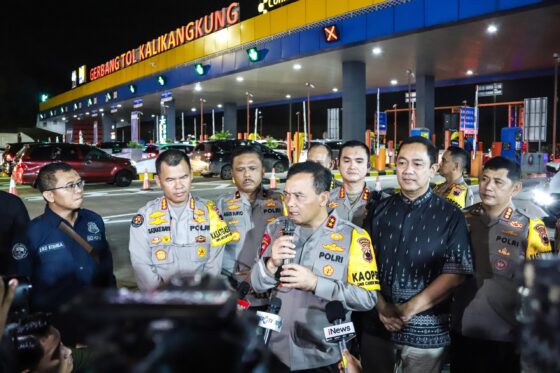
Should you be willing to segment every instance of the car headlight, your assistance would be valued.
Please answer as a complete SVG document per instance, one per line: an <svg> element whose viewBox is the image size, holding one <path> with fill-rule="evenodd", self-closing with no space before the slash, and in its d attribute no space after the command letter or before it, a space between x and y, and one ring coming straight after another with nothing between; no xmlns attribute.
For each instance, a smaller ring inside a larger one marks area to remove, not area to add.
<svg viewBox="0 0 560 373"><path fill-rule="evenodd" d="M555 199L551 196L551 194L547 192L540 189L535 189L533 192L533 200L538 204L544 206L548 206L554 203Z"/></svg>
<svg viewBox="0 0 560 373"><path fill-rule="evenodd" d="M136 168L137 164L134 160L130 160L131 165Z"/></svg>

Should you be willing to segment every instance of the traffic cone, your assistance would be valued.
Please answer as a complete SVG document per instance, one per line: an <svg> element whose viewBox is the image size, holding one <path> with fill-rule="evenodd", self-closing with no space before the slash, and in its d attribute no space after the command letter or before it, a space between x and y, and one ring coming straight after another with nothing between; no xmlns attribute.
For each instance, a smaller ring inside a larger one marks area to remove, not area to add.
<svg viewBox="0 0 560 373"><path fill-rule="evenodd" d="M270 178L270 187L271 189L275 189L277 187L276 183L275 168L272 168L272 170Z"/></svg>
<svg viewBox="0 0 560 373"><path fill-rule="evenodd" d="M375 185L375 191L380 192L382 191L382 188L380 180L379 175L377 175Z"/></svg>
<svg viewBox="0 0 560 373"><path fill-rule="evenodd" d="M148 173L147 168L146 168L144 173L143 180L143 185L141 190L151 190L150 185Z"/></svg>
<svg viewBox="0 0 560 373"><path fill-rule="evenodd" d="M10 193L17 196L18 195L16 187L16 183L14 178L10 178L9 190L9 194Z"/></svg>

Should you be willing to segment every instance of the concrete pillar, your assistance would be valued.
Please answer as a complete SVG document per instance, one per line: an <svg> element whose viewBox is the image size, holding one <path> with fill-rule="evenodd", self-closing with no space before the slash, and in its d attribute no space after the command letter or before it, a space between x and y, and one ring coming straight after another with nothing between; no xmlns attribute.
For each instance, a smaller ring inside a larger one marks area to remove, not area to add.
<svg viewBox="0 0 560 373"><path fill-rule="evenodd" d="M363 141L366 128L366 76L365 63L358 61L343 62L342 105L343 109L342 118L342 140L358 140Z"/></svg>
<svg viewBox="0 0 560 373"><path fill-rule="evenodd" d="M103 113L102 120L102 136L103 142L107 142L112 141L111 137L111 133L114 127L115 129L116 127L116 122L115 118L111 115L106 113Z"/></svg>
<svg viewBox="0 0 560 373"><path fill-rule="evenodd" d="M237 131L237 107L236 103L230 103L225 103L223 107L224 109L224 131L229 131L235 138Z"/></svg>
<svg viewBox="0 0 560 373"><path fill-rule="evenodd" d="M173 142L177 141L176 140L176 122L175 101L173 100L162 103L161 109L162 115L166 115L166 126L167 124L166 134L165 138L161 138L159 142L163 142L167 139L169 139Z"/></svg>
<svg viewBox="0 0 560 373"><path fill-rule="evenodd" d="M422 127L430 129L430 133L434 133L435 128L434 117L434 105L435 95L434 76L430 75L417 75L416 80L416 127Z"/></svg>
<svg viewBox="0 0 560 373"><path fill-rule="evenodd" d="M131 141L138 143L139 141L140 121L141 115L142 113L138 111L135 111L131 112L131 122L130 120L131 126Z"/></svg>

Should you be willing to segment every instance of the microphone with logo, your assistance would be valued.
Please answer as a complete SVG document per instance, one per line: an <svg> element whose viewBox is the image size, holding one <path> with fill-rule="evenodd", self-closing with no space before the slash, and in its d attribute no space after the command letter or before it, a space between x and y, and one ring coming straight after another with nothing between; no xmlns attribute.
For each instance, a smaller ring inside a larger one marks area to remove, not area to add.
<svg viewBox="0 0 560 373"><path fill-rule="evenodd" d="M343 354L343 350L347 348L346 342L355 336L355 330L352 322L344 322L346 317L346 313L342 304L340 301L331 301L326 304L326 315L329 322L335 326L324 327L324 331L325 337L327 342L337 343L340 351L342 363L345 372L347 372L346 365L346 360Z"/></svg>
<svg viewBox="0 0 560 373"><path fill-rule="evenodd" d="M264 335L264 344L267 345L270 339L270 335L271 331L280 332L282 327L282 318L278 314L280 310L282 303L280 298L273 297L270 302L267 312L257 311L257 316L259 317L259 321L258 325L265 330Z"/></svg>
<svg viewBox="0 0 560 373"><path fill-rule="evenodd" d="M237 309L240 311L248 309L250 307L251 303L245 299L251 288L251 286L248 282L244 281L239 284L239 285L237 289L238 300L237 301Z"/></svg>

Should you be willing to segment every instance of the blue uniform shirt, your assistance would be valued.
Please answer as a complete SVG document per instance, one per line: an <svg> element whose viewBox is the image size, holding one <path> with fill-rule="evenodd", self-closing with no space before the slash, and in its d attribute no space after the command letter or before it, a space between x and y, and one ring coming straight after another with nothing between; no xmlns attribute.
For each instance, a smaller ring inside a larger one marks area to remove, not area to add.
<svg viewBox="0 0 560 373"><path fill-rule="evenodd" d="M99 265L95 262L91 255L86 252L84 248L69 235L58 227L63 219L46 206L44 214L32 220L23 239L19 240L12 248L12 254L15 272L20 275L29 277L33 286L31 298L31 306L34 311L54 311L61 305L81 293L85 289L92 286L101 287L115 286L112 255L105 237L105 228L101 216L87 209L80 209L73 229L93 247L99 256Z"/></svg>

